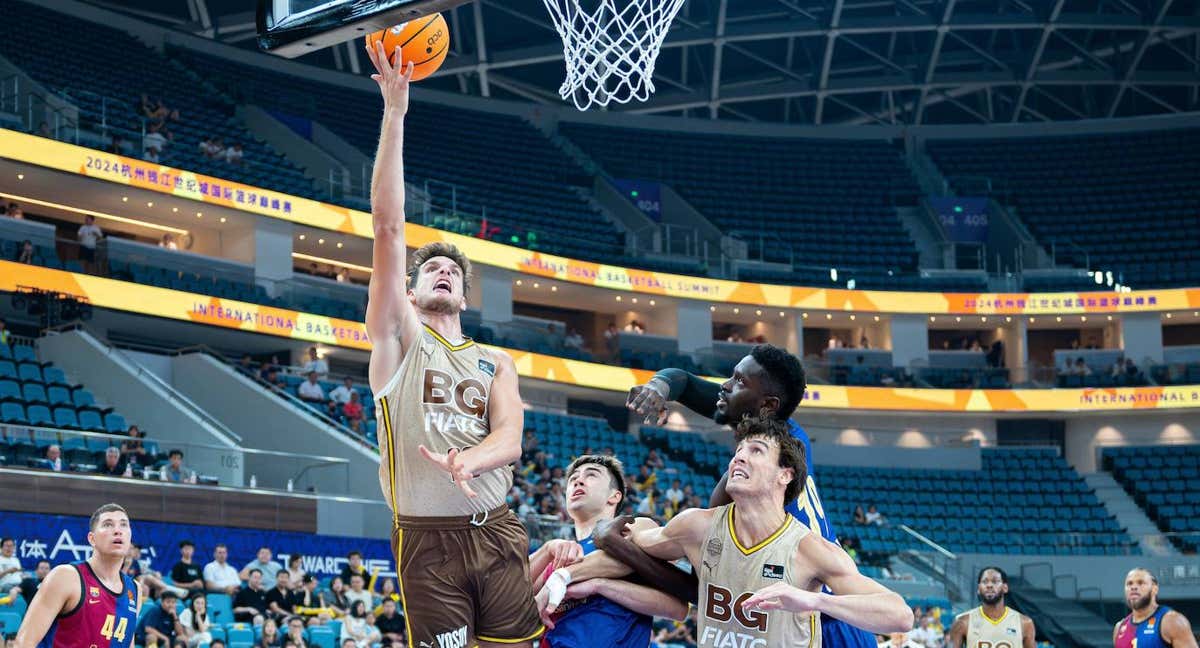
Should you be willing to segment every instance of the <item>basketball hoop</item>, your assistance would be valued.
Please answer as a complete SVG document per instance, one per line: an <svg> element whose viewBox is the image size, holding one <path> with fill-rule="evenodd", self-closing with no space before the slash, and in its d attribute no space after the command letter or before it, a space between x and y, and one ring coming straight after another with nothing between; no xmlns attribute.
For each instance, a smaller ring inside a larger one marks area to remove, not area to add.
<svg viewBox="0 0 1200 648"><path fill-rule="evenodd" d="M669 27L685 0L543 0L564 43L566 78L560 89L562 98L573 102L580 111L595 107L603 107L612 102L627 103L634 100L645 101L654 93L653 75L655 64ZM584 7L584 3L597 6L591 10Z"/></svg>

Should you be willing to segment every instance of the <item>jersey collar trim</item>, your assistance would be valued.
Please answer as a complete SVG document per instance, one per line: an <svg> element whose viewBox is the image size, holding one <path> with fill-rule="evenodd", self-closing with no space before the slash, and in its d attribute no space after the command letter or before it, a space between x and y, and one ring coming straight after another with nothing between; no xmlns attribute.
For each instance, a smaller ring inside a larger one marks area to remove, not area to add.
<svg viewBox="0 0 1200 648"><path fill-rule="evenodd" d="M734 505L731 504L728 508L726 513L728 529L730 536L738 550L744 555L750 555L767 546L785 532L789 527L793 520L793 518L790 514L785 517L785 521L775 532L759 543L750 548L746 548L737 537L734 522Z"/></svg>
<svg viewBox="0 0 1200 648"><path fill-rule="evenodd" d="M996 626L1003 622L1007 617L1011 609L1006 606L1004 612L999 619L994 620L988 616L981 606L980 609L980 616L989 623L994 626Z"/></svg>
<svg viewBox="0 0 1200 648"><path fill-rule="evenodd" d="M452 344L436 331L426 324L425 329L439 342L451 351L458 351L474 345L475 343L473 339L464 336L464 341L457 345Z"/></svg>

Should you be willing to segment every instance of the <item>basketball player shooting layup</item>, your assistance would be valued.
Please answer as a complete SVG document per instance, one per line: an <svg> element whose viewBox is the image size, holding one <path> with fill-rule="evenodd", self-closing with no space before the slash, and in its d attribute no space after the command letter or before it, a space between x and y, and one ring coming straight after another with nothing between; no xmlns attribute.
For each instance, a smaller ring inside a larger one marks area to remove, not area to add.
<svg viewBox="0 0 1200 648"><path fill-rule="evenodd" d="M1130 607L1131 613L1115 625L1113 633L1114 648L1197 648L1197 642L1188 619L1180 612L1158 603L1158 582L1156 576L1145 568L1135 568L1126 575L1124 588L1127 603Z"/></svg>
<svg viewBox="0 0 1200 648"><path fill-rule="evenodd" d="M93 549L92 556L83 562L55 567L42 582L26 613L13 645L19 648L72 648L103 645L107 648L130 648L133 644L136 624L142 600L137 586L131 577L120 572L132 542L129 516L118 504L105 504L90 515L88 541Z"/></svg>
<svg viewBox="0 0 1200 648"><path fill-rule="evenodd" d="M983 605L958 615L946 636L945 648L1036 648L1035 629L1033 620L1006 606L1006 596L1008 592L1007 574L998 567L985 567L979 573L977 579L977 593Z"/></svg>
<svg viewBox="0 0 1200 648"><path fill-rule="evenodd" d="M462 334L460 312L466 309L465 293L470 287L470 262L454 245L431 243L416 250L406 270L403 160L403 131L413 65L401 63L399 47L392 66L379 43L367 51L378 73L372 75L383 95L384 111L372 185L374 260L366 319L367 331L373 345L369 367L370 384L378 401L381 488L394 514L393 548L397 558L400 591L410 645L458 648L528 643L543 632L528 575L528 537L522 524L504 503L512 484L511 463L520 458L523 416L515 367L508 355L483 349Z"/></svg>
<svg viewBox="0 0 1200 648"><path fill-rule="evenodd" d="M822 538L785 511L784 502L794 500L808 477L804 452L783 421L770 412L742 420L735 429L736 451L729 465L727 491L734 502L709 509L683 510L662 528L646 518L638 518L630 530L633 543L653 557L664 560L687 558L699 577L698 645L702 647L740 646L744 647L821 646L821 613L877 633L911 631L914 615L902 597L859 573L851 558L838 546ZM553 571L538 599L544 613L553 612L572 582L600 577L620 577L633 570L602 552L593 552L576 564ZM838 595L821 593L826 585Z"/></svg>

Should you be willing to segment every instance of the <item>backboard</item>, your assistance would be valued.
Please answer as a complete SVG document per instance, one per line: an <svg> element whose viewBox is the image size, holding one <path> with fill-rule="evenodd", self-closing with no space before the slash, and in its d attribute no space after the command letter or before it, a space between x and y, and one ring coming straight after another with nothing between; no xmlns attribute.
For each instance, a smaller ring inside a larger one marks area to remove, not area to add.
<svg viewBox="0 0 1200 648"><path fill-rule="evenodd" d="M448 10L469 0L258 0L256 15L259 47L263 50L288 58L293 58L427 15Z"/></svg>

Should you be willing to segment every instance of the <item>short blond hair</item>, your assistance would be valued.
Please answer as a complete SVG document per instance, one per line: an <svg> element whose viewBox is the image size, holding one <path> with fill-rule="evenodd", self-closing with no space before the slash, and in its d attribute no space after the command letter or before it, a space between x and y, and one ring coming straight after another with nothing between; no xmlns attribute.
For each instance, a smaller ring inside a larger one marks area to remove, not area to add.
<svg viewBox="0 0 1200 648"><path fill-rule="evenodd" d="M472 264L465 254L454 245L449 243L439 241L423 245L412 253L410 267L408 273L409 288L414 288L420 269L429 259L440 256L447 257L459 266L463 274L463 289L464 295L468 292L471 284Z"/></svg>

